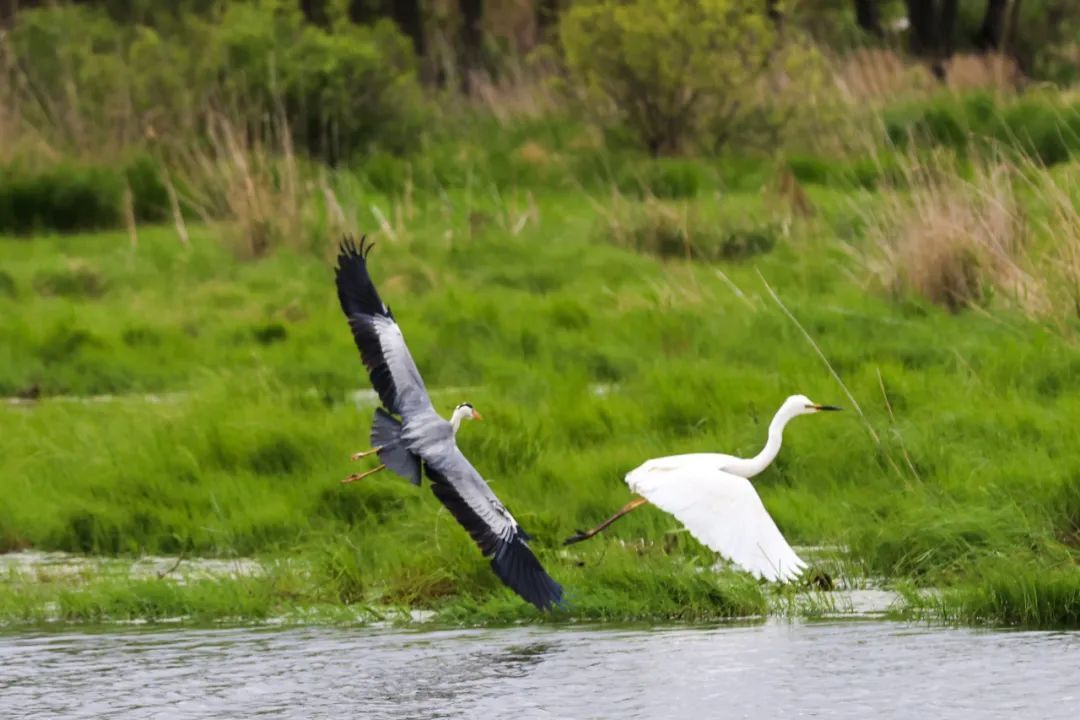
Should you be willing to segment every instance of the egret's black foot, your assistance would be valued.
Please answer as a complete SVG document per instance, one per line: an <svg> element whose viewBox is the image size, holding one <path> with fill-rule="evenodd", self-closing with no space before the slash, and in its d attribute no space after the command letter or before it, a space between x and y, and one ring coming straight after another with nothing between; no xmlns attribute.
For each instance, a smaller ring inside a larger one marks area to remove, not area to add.
<svg viewBox="0 0 1080 720"><path fill-rule="evenodd" d="M592 536L587 532L579 529L575 534L567 538L563 542L564 547L587 539Z"/></svg>

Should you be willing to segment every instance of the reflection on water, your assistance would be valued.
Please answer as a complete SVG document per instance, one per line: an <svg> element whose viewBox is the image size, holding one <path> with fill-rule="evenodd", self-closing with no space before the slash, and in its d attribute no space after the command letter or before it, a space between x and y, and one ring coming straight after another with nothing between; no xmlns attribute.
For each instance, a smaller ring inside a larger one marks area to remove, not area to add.
<svg viewBox="0 0 1080 720"><path fill-rule="evenodd" d="M312 717L415 718L633 718L792 717L1074 718L1080 716L1080 691L1075 680L1080 661L1080 634L1043 632L990 632L859 622L810 624L771 622L762 625L652 630L522 628L411 633L337 628L270 630L236 629L16 635L0 636L0 718L308 718Z"/></svg>

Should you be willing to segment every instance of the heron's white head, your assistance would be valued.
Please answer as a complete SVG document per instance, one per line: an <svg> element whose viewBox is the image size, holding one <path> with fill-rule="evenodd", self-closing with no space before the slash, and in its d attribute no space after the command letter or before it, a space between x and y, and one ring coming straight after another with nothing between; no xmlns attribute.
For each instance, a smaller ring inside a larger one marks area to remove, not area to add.
<svg viewBox="0 0 1080 720"><path fill-rule="evenodd" d="M468 402L463 402L456 406L454 413L456 414L460 413L463 419L477 420L481 420L483 419L479 412Z"/></svg>
<svg viewBox="0 0 1080 720"><path fill-rule="evenodd" d="M455 431L457 430L463 420L483 420L480 414L469 402L463 402L456 406L451 417L450 421Z"/></svg>
<svg viewBox="0 0 1080 720"><path fill-rule="evenodd" d="M822 405L814 402L804 395L792 395L785 400L778 415L783 415L789 418L805 414L811 414L823 411L838 411L842 409L838 407L830 405Z"/></svg>

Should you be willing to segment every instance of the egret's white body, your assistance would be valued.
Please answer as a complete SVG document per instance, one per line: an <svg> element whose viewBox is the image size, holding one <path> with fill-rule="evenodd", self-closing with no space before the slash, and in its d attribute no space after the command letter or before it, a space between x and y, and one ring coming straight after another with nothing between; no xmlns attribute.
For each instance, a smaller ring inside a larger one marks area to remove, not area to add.
<svg viewBox="0 0 1080 720"><path fill-rule="evenodd" d="M678 519L697 540L756 577L779 582L795 581L806 565L787 542L768 513L749 480L721 470L718 462L730 456L710 454L692 454L651 459L626 475L626 482L633 491Z"/></svg>
<svg viewBox="0 0 1080 720"><path fill-rule="evenodd" d="M775 458L781 447L784 428L795 416L839 408L815 404L802 394L787 398L770 423L767 443L760 453L751 458L740 458L724 454L702 453L678 455L650 459L626 475L625 480L632 491L678 519L696 539L737 566L759 578L780 582L789 582L798 578L807 565L791 548L768 513L749 479L763 471ZM631 510L645 503L639 500L629 504L619 513L592 531L581 532L566 542L576 542L591 537Z"/></svg>
<svg viewBox="0 0 1080 720"><path fill-rule="evenodd" d="M739 458L724 454L698 453L652 458L626 475L625 479L630 489L680 521L695 538L736 565L757 577L779 582L794 581L807 566L787 542L768 513L749 479L764 470L775 458L782 444L783 431L788 422L796 416L836 408L815 404L803 395L788 397L770 423L767 443L761 452L753 458Z"/></svg>

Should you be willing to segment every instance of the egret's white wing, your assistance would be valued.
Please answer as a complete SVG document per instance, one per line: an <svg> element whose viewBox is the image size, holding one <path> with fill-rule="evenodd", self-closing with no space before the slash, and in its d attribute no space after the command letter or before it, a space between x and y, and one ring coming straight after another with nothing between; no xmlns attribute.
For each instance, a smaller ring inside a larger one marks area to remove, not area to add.
<svg viewBox="0 0 1080 720"><path fill-rule="evenodd" d="M716 464L694 457L653 459L628 474L625 479L631 489L680 521L694 537L711 549L757 577L782 582L794 580L806 566L786 541L765 508L749 480L721 471Z"/></svg>

